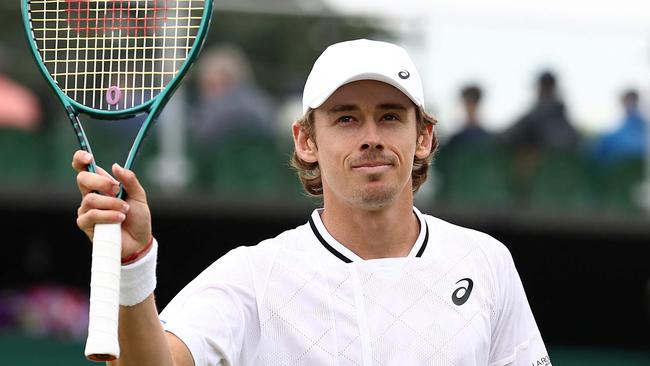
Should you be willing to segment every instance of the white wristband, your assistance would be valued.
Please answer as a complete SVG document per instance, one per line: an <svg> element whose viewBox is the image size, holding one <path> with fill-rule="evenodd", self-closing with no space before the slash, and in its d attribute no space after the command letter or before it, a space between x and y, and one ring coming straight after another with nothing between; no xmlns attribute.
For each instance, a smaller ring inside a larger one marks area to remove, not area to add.
<svg viewBox="0 0 650 366"><path fill-rule="evenodd" d="M156 272L157 252L158 246L157 241L153 239L152 247L146 255L135 262L121 267L120 280L120 297L119 304L125 306L133 306L145 300L154 290L156 286Z"/></svg>

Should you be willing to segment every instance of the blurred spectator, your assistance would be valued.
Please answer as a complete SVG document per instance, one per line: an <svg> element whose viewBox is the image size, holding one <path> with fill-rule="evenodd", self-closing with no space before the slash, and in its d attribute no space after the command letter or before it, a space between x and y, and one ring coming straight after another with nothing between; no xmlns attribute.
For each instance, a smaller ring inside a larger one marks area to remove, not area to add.
<svg viewBox="0 0 650 366"><path fill-rule="evenodd" d="M505 132L503 136L507 145L514 148L513 165L513 194L516 206L523 208L546 207L550 206L565 207L581 189L579 178L580 164L576 154L580 140L579 135L568 119L565 106L558 96L556 76L552 73L546 70L538 78L537 100L530 110Z"/></svg>
<svg viewBox="0 0 650 366"><path fill-rule="evenodd" d="M41 122L42 112L40 103L35 93L9 78L5 73L9 54L4 47L0 44L0 127L10 127L28 131L32 131L36 130Z"/></svg>
<svg viewBox="0 0 650 366"><path fill-rule="evenodd" d="M620 126L616 129L602 136L596 143L594 153L595 157L599 162L606 163L611 163L622 160L629 159L640 159L645 156L646 142L646 132L647 124L640 112L639 107L639 96L636 90L627 90L622 97L622 104L624 108L624 116Z"/></svg>
<svg viewBox="0 0 650 366"><path fill-rule="evenodd" d="M455 150L464 146L470 145L483 144L489 141L490 135L481 125L479 118L479 107L482 96L482 90L477 85L468 85L461 90L461 97L465 113L465 120L462 129L450 138L446 145L447 150Z"/></svg>
<svg viewBox="0 0 650 366"><path fill-rule="evenodd" d="M39 102L35 94L26 88L8 78L7 76L0 74L0 126L5 127L11 127L31 131L37 128L41 120L42 114Z"/></svg>
<svg viewBox="0 0 650 366"><path fill-rule="evenodd" d="M555 75L549 71L545 71L538 77L538 96L537 101L528 112L515 123L505 134L506 140L518 149L551 150L574 150L579 144L579 135L566 116L565 104L557 96L557 83Z"/></svg>
<svg viewBox="0 0 650 366"><path fill-rule="evenodd" d="M62 285L42 283L23 290L1 290L0 295L0 331L8 330L36 336L54 337L60 339L81 341L87 335L88 317L88 295L78 289Z"/></svg>
<svg viewBox="0 0 650 366"><path fill-rule="evenodd" d="M249 63L245 55L238 49L233 46L222 46L206 50L199 59L197 78L199 92L197 109L192 134L196 141L202 144L213 144L217 140L226 135L241 133L250 134L268 134L272 132L275 115L275 111L271 100L264 92L257 87L252 77Z"/></svg>
<svg viewBox="0 0 650 366"><path fill-rule="evenodd" d="M479 110L482 97L482 90L477 85L467 85L461 91L460 96L465 112L465 119L462 129L451 137L441 149L436 159L435 166L439 174L437 197L439 203L451 206L470 208L486 207L498 209L509 205L510 200L507 170L509 167L505 158L511 156L494 142L494 136L482 127Z"/></svg>
<svg viewBox="0 0 650 366"><path fill-rule="evenodd" d="M260 174L268 179L269 174L261 173L258 164L251 162L254 157L257 162L270 156L275 134L276 111L273 103L269 96L257 86L253 78L248 60L241 50L233 46L227 45L205 50L198 62L197 79L198 93L194 117L189 133L194 145L190 150L196 173L193 179L197 187L225 194L239 189L251 191L254 184L264 187L270 186L265 179L259 179Z"/></svg>

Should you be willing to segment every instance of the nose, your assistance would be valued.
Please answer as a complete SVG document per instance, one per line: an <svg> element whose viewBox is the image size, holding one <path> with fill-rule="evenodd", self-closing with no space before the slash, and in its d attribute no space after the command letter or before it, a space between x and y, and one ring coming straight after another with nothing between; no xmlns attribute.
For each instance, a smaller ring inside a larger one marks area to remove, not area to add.
<svg viewBox="0 0 650 366"><path fill-rule="evenodd" d="M384 149L383 143L380 135L378 132L377 127L375 123L369 121L364 124L363 134L363 138L361 142L361 147L360 145L361 150L367 150L371 149L382 150Z"/></svg>

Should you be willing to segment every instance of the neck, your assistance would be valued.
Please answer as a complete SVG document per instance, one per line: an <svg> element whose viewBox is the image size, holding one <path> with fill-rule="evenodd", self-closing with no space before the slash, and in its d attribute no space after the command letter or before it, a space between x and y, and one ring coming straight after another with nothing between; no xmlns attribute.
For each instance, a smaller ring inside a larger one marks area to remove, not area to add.
<svg viewBox="0 0 650 366"><path fill-rule="evenodd" d="M476 117L471 117L466 120L466 127L471 128L480 126L479 125L478 119L474 118Z"/></svg>
<svg viewBox="0 0 650 366"><path fill-rule="evenodd" d="M476 111L474 110L468 110L466 116L466 125L470 127L477 126L478 124L478 115Z"/></svg>
<svg viewBox="0 0 650 366"><path fill-rule="evenodd" d="M321 218L330 235L360 257L364 259L391 258L408 256L419 234L419 222L413 211L413 200L412 193L409 189L407 197L398 200L385 208L374 210L362 209L330 198L327 193L324 197L324 208Z"/></svg>

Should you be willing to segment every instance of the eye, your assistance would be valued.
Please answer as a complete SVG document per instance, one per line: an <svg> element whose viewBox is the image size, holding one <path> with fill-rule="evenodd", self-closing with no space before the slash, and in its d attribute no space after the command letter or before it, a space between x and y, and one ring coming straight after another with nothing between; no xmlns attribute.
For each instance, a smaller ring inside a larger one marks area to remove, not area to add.
<svg viewBox="0 0 650 366"><path fill-rule="evenodd" d="M400 120L399 116L395 114L390 113L382 116L382 120L391 121L398 121Z"/></svg>
<svg viewBox="0 0 650 366"><path fill-rule="evenodd" d="M348 123L353 122L354 118L351 116L341 116L343 117L339 117L337 120L338 123Z"/></svg>

